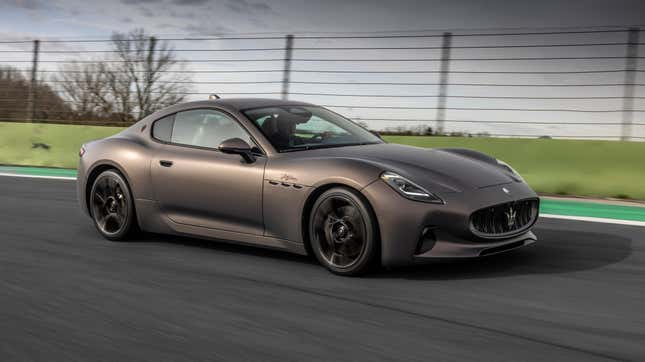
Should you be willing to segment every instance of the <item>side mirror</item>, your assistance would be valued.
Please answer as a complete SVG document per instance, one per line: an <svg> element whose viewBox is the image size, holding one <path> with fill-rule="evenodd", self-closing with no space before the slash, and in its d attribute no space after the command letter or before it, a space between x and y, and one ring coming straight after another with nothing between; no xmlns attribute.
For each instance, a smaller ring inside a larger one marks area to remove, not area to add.
<svg viewBox="0 0 645 362"><path fill-rule="evenodd" d="M222 153L229 154L237 154L241 156L247 163L251 163L255 162L255 158L252 152L252 147L248 143L243 140L239 138L232 138L224 141L217 147Z"/></svg>

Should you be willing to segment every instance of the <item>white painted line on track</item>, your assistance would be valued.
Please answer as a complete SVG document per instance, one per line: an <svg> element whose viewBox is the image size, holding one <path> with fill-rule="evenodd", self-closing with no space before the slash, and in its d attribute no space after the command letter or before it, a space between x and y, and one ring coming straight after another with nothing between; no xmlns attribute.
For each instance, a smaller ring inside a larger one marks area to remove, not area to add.
<svg viewBox="0 0 645 362"><path fill-rule="evenodd" d="M615 224L645 227L645 221L637 221L616 219L593 217L575 216L551 214L540 214L540 217L547 218L568 220ZM9 173L0 173L0 176L28 178L48 179L65 180L76 180L76 177L54 176L21 174Z"/></svg>
<svg viewBox="0 0 645 362"><path fill-rule="evenodd" d="M76 177L57 176L35 175L24 174L6 173L0 173L0 176L12 177L27 178L51 179L62 180L76 180Z"/></svg>
<svg viewBox="0 0 645 362"><path fill-rule="evenodd" d="M604 218L596 217L574 216L565 215L547 214L540 214L539 217L548 218L569 220L602 223L614 224L625 225L638 226L645 227L645 221L637 221L617 219Z"/></svg>

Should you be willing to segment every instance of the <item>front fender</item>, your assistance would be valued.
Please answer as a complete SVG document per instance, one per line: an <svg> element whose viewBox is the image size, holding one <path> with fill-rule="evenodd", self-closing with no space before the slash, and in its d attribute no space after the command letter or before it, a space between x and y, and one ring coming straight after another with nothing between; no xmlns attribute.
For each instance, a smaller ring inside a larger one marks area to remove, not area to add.
<svg viewBox="0 0 645 362"><path fill-rule="evenodd" d="M375 165L361 160L342 158L322 158L315 158L293 159L285 158L270 159L266 167L263 191L263 211L265 226L265 235L282 239L303 243L304 232L302 222L306 216L308 203L318 195L318 191L331 185L343 185L360 191L379 177L382 170Z"/></svg>
<svg viewBox="0 0 645 362"><path fill-rule="evenodd" d="M366 160L351 158L331 157L315 157L309 158L294 159L284 158L271 159L265 172L265 179L297 184L310 187L317 187L325 184L334 183L339 183L348 185L357 189L361 189L378 178L383 170L382 167L370 161Z"/></svg>

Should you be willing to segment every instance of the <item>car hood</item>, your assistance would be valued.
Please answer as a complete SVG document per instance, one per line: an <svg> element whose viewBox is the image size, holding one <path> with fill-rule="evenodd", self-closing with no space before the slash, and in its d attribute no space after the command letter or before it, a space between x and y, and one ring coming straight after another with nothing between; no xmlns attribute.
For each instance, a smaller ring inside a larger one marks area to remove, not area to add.
<svg viewBox="0 0 645 362"><path fill-rule="evenodd" d="M433 149L383 143L370 145L330 148L299 152L304 156L313 156L338 157L356 159L376 165L384 171L392 171L417 183L430 191L443 192L459 192L464 190L481 188L489 186L507 184L515 181L512 176L501 167L496 164L495 159L475 151L460 149L445 149L437 148Z"/></svg>

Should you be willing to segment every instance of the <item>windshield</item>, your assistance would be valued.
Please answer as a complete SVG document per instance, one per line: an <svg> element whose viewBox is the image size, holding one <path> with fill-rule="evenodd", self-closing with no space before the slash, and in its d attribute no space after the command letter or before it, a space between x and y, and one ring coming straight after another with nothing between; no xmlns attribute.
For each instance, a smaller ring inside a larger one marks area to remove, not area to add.
<svg viewBox="0 0 645 362"><path fill-rule="evenodd" d="M335 113L321 107L311 106L276 106L247 110L242 112L259 127L262 132L279 152L283 152L319 148L336 147L365 144L382 143L378 136Z"/></svg>

